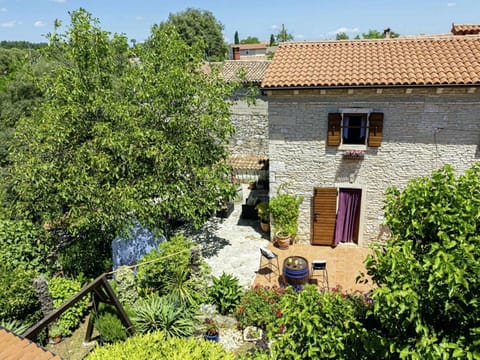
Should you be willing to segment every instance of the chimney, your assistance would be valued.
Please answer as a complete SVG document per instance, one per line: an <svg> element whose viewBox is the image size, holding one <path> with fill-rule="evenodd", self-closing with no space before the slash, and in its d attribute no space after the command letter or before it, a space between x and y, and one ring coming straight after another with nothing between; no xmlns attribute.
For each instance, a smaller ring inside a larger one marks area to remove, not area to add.
<svg viewBox="0 0 480 360"><path fill-rule="evenodd" d="M383 37L386 38L391 38L391 32L390 28L385 28L387 29L384 29L383 33Z"/></svg>
<svg viewBox="0 0 480 360"><path fill-rule="evenodd" d="M232 55L233 60L240 60L240 47L234 47L236 46L232 47L232 54L233 56Z"/></svg>

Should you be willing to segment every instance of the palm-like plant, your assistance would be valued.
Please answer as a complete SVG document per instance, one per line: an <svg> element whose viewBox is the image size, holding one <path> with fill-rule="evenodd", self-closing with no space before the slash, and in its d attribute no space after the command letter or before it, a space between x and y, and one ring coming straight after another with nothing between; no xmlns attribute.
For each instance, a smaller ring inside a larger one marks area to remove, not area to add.
<svg viewBox="0 0 480 360"><path fill-rule="evenodd" d="M161 330L168 337L187 337L193 334L194 324L194 319L191 311L187 311L177 303L171 301L171 297L161 297L157 295L153 295L148 298L138 302L135 306L133 319L137 331L141 333L147 333Z"/></svg>

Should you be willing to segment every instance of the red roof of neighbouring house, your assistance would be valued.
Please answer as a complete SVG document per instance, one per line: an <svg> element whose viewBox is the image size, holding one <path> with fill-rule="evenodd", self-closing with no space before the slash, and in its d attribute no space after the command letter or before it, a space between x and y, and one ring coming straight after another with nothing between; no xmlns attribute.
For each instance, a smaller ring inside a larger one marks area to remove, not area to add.
<svg viewBox="0 0 480 360"><path fill-rule="evenodd" d="M4 328L0 326L0 359L19 360L61 360L61 357L50 352L45 349L38 346L33 342L18 336Z"/></svg>
<svg viewBox="0 0 480 360"><path fill-rule="evenodd" d="M223 62L222 67L221 76L227 81L238 81L252 83L260 83L264 77L270 63L270 60L227 60Z"/></svg>
<svg viewBox="0 0 480 360"><path fill-rule="evenodd" d="M354 40L284 43L279 46L262 82L262 87L266 89L291 87L296 88L386 86L480 85L480 36L476 35L457 36L449 35L445 36L428 36L387 39Z"/></svg>

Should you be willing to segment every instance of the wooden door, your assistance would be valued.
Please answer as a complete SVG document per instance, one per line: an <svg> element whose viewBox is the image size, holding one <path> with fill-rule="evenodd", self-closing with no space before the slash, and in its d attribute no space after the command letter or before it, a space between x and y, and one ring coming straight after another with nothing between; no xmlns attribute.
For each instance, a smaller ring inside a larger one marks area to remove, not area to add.
<svg viewBox="0 0 480 360"><path fill-rule="evenodd" d="M315 188L314 191L312 214L312 245L325 245L329 246L333 245L335 236L336 213L337 205L337 188Z"/></svg>

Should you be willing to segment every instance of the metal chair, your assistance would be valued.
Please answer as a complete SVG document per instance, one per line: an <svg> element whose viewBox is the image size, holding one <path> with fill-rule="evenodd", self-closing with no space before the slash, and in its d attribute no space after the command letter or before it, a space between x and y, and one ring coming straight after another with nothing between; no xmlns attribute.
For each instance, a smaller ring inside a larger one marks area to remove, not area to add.
<svg viewBox="0 0 480 360"><path fill-rule="evenodd" d="M311 278L312 280L316 280L317 285L320 285L320 281L321 281L322 289L324 288L329 289L328 274L327 268L327 264L326 260L313 260L311 264ZM316 279L312 278L316 277Z"/></svg>
<svg viewBox="0 0 480 360"><path fill-rule="evenodd" d="M269 282L271 279L271 275L276 272L281 277L278 255L267 249L261 248L260 249L261 254L260 259L260 263L258 272L259 274L261 270L266 264L269 270L270 270L268 274L268 278ZM264 259L268 260L268 263L262 264L264 263Z"/></svg>

